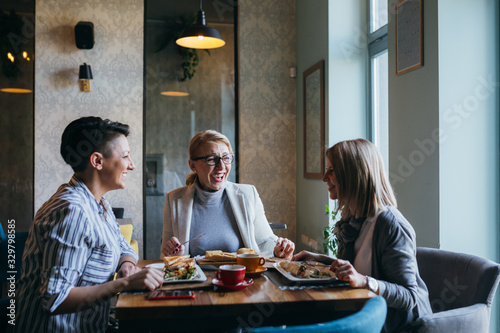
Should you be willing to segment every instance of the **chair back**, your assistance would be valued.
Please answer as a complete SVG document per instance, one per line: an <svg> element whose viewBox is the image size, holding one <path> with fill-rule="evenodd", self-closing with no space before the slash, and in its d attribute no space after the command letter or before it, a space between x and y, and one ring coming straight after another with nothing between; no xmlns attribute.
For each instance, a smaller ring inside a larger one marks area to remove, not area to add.
<svg viewBox="0 0 500 333"><path fill-rule="evenodd" d="M264 327L253 330L254 333L275 333L279 332L294 333L308 333L312 332L333 333L380 333L384 325L387 313L387 307L385 299L381 296L377 296L367 301L361 310L349 316L329 322L309 325L290 326L280 327Z"/></svg>
<svg viewBox="0 0 500 333"><path fill-rule="evenodd" d="M478 303L482 303L490 307L498 285L500 280L500 265L487 259L468 254L458 253L437 249L418 247L416 256L420 275L426 284L429 292L429 297L432 309L434 313L468 306Z"/></svg>

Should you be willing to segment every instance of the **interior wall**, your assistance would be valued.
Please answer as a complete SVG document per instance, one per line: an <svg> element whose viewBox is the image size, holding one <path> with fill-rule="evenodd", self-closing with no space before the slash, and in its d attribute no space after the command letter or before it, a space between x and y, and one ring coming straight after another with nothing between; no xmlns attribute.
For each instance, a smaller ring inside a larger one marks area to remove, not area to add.
<svg viewBox="0 0 500 333"><path fill-rule="evenodd" d="M439 175L440 197L440 242L443 249L474 254L499 262L499 178L499 69L499 2L494 0L482 0L473 2L461 1L458 7L456 1L441 0L438 7L439 25L439 122L443 138L440 144L440 166ZM500 297L498 289L491 313L490 332L498 332L499 322Z"/></svg>
<svg viewBox="0 0 500 333"><path fill-rule="evenodd" d="M129 140L136 168L129 176L126 190L111 192L106 196L112 205L125 207L125 217L132 218L134 225L134 237L142 250L143 222L142 181L142 152L143 28L143 2L134 0L127 2L127 7L117 0L102 2L84 3L73 1L51 0L37 3L36 57L35 132L35 211L56 191L58 186L71 178L72 171L62 160L58 153L62 131L69 122L82 116L95 115L127 123L133 128ZM240 88L239 120L240 158L239 164L240 182L254 184L260 193L269 220L288 224L288 230L275 232L295 240L296 211L295 156L295 79L289 77L289 68L295 65L295 1L272 2L243 0L238 3L240 13L239 30L240 56L239 60ZM90 21L94 22L96 44L92 50L78 50L75 45L73 29L78 21ZM91 65L94 77L92 93L79 93L77 78L78 68L84 62Z"/></svg>
<svg viewBox="0 0 500 333"><path fill-rule="evenodd" d="M125 207L125 217L133 218L134 230L133 238L138 240L140 249L142 249L143 204L142 199L142 159L143 153L142 149L143 62L144 1L130 0L124 5L123 1L115 0L85 2L72 0L70 1L48 0L36 2L35 83L35 212L56 191L60 184L68 182L73 173L70 167L64 163L59 153L60 139L64 128L73 120L83 116L97 116L129 124L131 128L129 139L132 158L136 166L135 170L128 175L126 190L109 192L106 197L113 207ZM90 50L78 50L75 43L74 26L80 21L90 21L94 23L95 46ZM93 73L92 92L80 92L78 82L78 67L85 62L90 65Z"/></svg>
<svg viewBox="0 0 500 333"><path fill-rule="evenodd" d="M498 141L491 138L499 138L499 57L498 48L492 47L499 44L499 34L498 1L482 0L472 3L464 1L458 7L454 1L444 0L439 4L439 86L440 98L439 105L440 127L443 133L443 139L440 145L440 204L441 244L443 248L470 253L496 260L498 256L499 219L497 206L500 200L498 194L499 178ZM460 57L452 57L460 47ZM457 228L457 221L462 226ZM467 66L462 65L467 61Z"/></svg>
<svg viewBox="0 0 500 333"><path fill-rule="evenodd" d="M416 230L418 246L426 246L478 255L498 262L499 220L498 210L499 194L499 150L498 146L499 130L499 73L499 15L498 0L485 0L472 3L467 1L425 1L423 8L423 36L424 66L401 75L395 76L395 36L394 1L390 0L389 9L389 74L390 176L396 192L400 209ZM490 320L490 332L498 332L498 291Z"/></svg>
<svg viewBox="0 0 500 333"><path fill-rule="evenodd" d="M295 36L295 0L271 1L260 0L256 1L240 0L238 4L238 30L239 110L238 114L239 138L239 182L255 185L264 204L266 215L269 221L287 224L288 230L274 230L277 235L287 237L295 241L296 221L296 121L295 117L296 107L296 79L290 77L290 67L295 66L296 51Z"/></svg>
<svg viewBox="0 0 500 333"><path fill-rule="evenodd" d="M328 88L330 83L328 72L330 64L328 57L328 44L329 40L328 25L328 0L315 1L297 0L296 5L297 59L297 102L296 109L297 119L296 123L297 133L297 170L296 174L297 182L297 252L304 249L322 252L322 231L328 222L325 212L325 207L328 203L328 194L322 180L304 178L304 145L303 76L303 72L321 60L325 60L324 72L325 116L330 112ZM325 134L329 132L326 124Z"/></svg>
<svg viewBox="0 0 500 333"><path fill-rule="evenodd" d="M395 191L399 209L412 225L416 232L418 245L439 248L439 166L440 158L439 135L438 131L439 127L438 42L438 26L437 1L425 1L423 8L423 67L408 72L397 76L395 72L395 6L396 0L389 0L388 44L389 74L389 177Z"/></svg>
<svg viewBox="0 0 500 333"><path fill-rule="evenodd" d="M365 1L315 1L297 0L297 95L297 181L297 248L323 252L323 230L330 222L325 213L325 206L334 207L334 203L330 202L326 184L321 180L305 179L303 175L303 158L304 154L303 139L303 72L321 59L325 60L325 78L326 146L328 147L341 140L366 137L366 42L363 42L363 34L366 24L366 9Z"/></svg>

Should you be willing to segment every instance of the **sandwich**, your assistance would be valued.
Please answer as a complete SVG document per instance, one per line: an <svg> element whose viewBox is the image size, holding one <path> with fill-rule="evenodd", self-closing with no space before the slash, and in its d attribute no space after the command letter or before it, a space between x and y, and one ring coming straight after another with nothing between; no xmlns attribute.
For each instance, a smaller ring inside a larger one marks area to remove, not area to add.
<svg viewBox="0 0 500 333"><path fill-rule="evenodd" d="M187 280L197 278L198 274L195 264L195 259L190 257L190 255L182 255L178 256L167 256L163 258L165 266L163 270L164 270L165 274L164 279L173 280Z"/></svg>

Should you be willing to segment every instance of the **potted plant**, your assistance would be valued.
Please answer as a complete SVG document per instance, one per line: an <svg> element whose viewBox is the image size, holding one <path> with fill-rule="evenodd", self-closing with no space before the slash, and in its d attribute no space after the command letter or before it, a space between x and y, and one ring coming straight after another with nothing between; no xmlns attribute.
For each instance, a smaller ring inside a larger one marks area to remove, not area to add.
<svg viewBox="0 0 500 333"><path fill-rule="evenodd" d="M324 253L327 254L331 251L334 258L335 257L336 259L337 255L338 241L333 231L335 226L335 223L334 224L326 226L323 232L324 238L323 245ZM332 222L335 222L336 216L337 212L333 210L330 210L328 205L326 205L325 208L326 215L331 216Z"/></svg>

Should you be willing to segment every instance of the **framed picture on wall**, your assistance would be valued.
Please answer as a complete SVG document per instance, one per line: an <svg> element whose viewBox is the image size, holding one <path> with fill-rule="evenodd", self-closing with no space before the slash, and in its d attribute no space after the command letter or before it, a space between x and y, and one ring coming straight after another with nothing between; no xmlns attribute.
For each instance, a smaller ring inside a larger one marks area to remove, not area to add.
<svg viewBox="0 0 500 333"><path fill-rule="evenodd" d="M163 177L164 163L164 158L163 154L151 154L146 156L145 177L145 181L146 195L164 195L164 181Z"/></svg>
<svg viewBox="0 0 500 333"><path fill-rule="evenodd" d="M303 72L303 107L304 117L303 126L304 148L304 178L311 179L322 179L324 168L324 156L325 134L324 122L325 114L324 79L324 60L321 60Z"/></svg>
<svg viewBox="0 0 500 333"><path fill-rule="evenodd" d="M400 0L396 5L396 30L396 75L399 75L423 66L423 36L422 13L422 0Z"/></svg>

